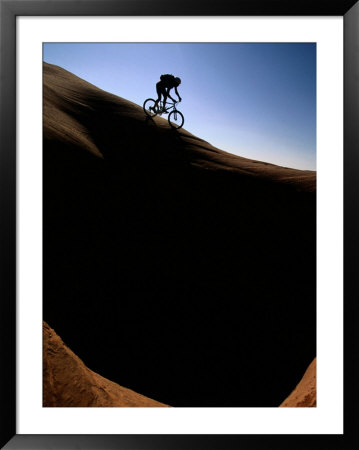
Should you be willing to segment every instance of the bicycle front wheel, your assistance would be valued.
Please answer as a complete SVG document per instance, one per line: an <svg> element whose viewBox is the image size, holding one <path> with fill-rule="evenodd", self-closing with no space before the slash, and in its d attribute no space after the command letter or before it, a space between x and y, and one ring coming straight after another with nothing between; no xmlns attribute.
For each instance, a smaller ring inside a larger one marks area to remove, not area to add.
<svg viewBox="0 0 359 450"><path fill-rule="evenodd" d="M157 108L156 110L154 106L155 104L155 100L150 98L144 101L143 107L145 114L150 117L153 117L157 115Z"/></svg>
<svg viewBox="0 0 359 450"><path fill-rule="evenodd" d="M168 117L168 119L169 123L172 128L178 129L182 127L184 123L184 118L183 114L179 111L177 110L173 110L175 111L171 111Z"/></svg>

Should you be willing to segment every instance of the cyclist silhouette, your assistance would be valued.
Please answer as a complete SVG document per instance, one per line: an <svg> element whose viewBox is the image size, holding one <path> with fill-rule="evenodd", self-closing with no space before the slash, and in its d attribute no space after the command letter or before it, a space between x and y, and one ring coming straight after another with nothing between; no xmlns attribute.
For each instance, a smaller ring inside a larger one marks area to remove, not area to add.
<svg viewBox="0 0 359 450"><path fill-rule="evenodd" d="M167 98L168 96L172 101L177 102L170 96L170 90L175 87L175 92L178 97L178 101L182 100L178 92L177 88L181 83L181 79L169 74L165 74L160 76L160 81L156 83L156 89L158 96L157 100L156 100L153 108L156 109L161 99L161 96L163 96L163 111L165 111L165 107Z"/></svg>

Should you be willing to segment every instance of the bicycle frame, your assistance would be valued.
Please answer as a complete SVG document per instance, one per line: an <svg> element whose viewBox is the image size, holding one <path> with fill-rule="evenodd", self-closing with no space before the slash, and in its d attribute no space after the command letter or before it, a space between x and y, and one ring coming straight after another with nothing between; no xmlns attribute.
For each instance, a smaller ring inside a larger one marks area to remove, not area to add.
<svg viewBox="0 0 359 450"><path fill-rule="evenodd" d="M160 106L159 115L163 114L167 114L171 112L171 110L176 111L177 111L176 104L179 102L170 102L166 101L166 109L163 113L162 111L163 107L163 102L162 99L159 103Z"/></svg>

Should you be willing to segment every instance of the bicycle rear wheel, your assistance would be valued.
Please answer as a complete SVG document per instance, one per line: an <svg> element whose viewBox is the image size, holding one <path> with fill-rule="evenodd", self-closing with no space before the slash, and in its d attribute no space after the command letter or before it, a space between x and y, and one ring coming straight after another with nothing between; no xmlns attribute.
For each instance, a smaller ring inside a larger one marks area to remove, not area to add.
<svg viewBox="0 0 359 450"><path fill-rule="evenodd" d="M153 117L157 115L157 109L154 108L155 102L155 100L150 98L149 98L147 99L146 99L143 105L143 108L146 115L150 117Z"/></svg>
<svg viewBox="0 0 359 450"><path fill-rule="evenodd" d="M172 128L178 129L182 127L184 123L184 118L183 114L179 111L177 110L173 110L175 111L171 111L168 117L168 119L169 123Z"/></svg>

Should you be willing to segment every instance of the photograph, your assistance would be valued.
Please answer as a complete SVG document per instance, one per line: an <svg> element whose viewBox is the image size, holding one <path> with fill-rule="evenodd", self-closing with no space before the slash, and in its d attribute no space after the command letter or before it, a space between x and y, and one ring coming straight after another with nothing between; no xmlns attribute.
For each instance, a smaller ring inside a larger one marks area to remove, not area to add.
<svg viewBox="0 0 359 450"><path fill-rule="evenodd" d="M53 0L0 0L0 300L0 385L0 447L5 450L34 449L219 450L306 449L351 450L357 447L356 393L358 342L358 200L359 79L358 74L359 0L329 2L245 0L214 2L183 0L176 5L163 0Z"/></svg>
<svg viewBox="0 0 359 450"><path fill-rule="evenodd" d="M316 407L316 43L43 43L43 407Z"/></svg>

